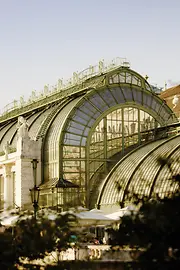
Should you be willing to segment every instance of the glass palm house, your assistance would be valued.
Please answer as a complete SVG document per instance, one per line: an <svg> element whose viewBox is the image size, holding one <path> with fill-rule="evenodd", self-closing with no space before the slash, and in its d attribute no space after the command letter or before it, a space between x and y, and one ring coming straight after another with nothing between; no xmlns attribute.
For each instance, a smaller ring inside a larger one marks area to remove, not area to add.
<svg viewBox="0 0 180 270"><path fill-rule="evenodd" d="M124 194L127 189L133 193L135 186L138 186L138 192L152 195L154 189L161 193L161 185L158 179L162 179L162 176L158 178L155 172L151 183L147 175L143 176L146 181L139 181L138 170L142 170L141 166L147 169L149 165L142 162L149 153L153 154L162 143L168 147L170 138L157 138L158 131L177 121L176 117L173 112L167 105L153 90L145 78L125 65L120 65L109 69L102 69L99 65L98 72L94 72L88 77L87 72L74 77L74 82L64 89L60 85L51 93L36 101L28 107L24 105L12 119L11 125L8 121L8 112L4 121L1 115L1 150L8 139L11 148L16 148L16 135L17 116L22 114L29 124L29 134L33 140L41 141L41 161L40 197L39 204L43 207L59 207L65 209L69 207L80 205L90 208L98 207L111 210L119 207L119 202L123 202L128 199ZM126 172L136 168L136 176L123 174L123 167ZM118 191L115 184L117 180L121 182L122 190ZM139 158L131 162L131 157L136 154ZM157 167L152 163L151 170ZM126 165L122 164L126 156ZM178 139L173 146L177 146ZM178 147L175 152L178 156Z"/></svg>

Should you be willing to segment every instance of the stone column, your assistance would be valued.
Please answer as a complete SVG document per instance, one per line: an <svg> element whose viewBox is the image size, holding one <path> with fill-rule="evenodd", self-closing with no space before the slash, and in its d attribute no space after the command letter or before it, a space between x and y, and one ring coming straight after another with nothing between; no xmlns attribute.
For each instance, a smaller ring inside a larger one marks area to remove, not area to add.
<svg viewBox="0 0 180 270"><path fill-rule="evenodd" d="M13 207L13 190L12 179L11 166L7 164L8 165L4 165L4 175L3 173L4 179L4 208L7 209L10 207Z"/></svg>
<svg viewBox="0 0 180 270"><path fill-rule="evenodd" d="M32 163L31 161L36 158L38 162L37 167L37 187L41 182L41 141L36 141L32 140L27 136L19 136L17 142L17 148L16 169L16 194L15 203L22 208L27 208L32 207L32 204L29 190L34 187L34 183L33 170Z"/></svg>
<svg viewBox="0 0 180 270"><path fill-rule="evenodd" d="M18 206L22 208L31 206L31 202L30 193L29 189L33 187L33 172L32 168L31 159L18 157L16 161L16 185L15 187L16 191L15 202Z"/></svg>

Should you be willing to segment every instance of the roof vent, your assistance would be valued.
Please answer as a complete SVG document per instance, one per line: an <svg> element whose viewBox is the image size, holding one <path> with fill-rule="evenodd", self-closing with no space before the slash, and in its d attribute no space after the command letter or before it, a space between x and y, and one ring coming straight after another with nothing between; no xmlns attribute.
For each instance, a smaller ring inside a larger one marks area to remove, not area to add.
<svg viewBox="0 0 180 270"><path fill-rule="evenodd" d="M123 68L124 67L130 68L130 62L128 61L123 61L122 64Z"/></svg>

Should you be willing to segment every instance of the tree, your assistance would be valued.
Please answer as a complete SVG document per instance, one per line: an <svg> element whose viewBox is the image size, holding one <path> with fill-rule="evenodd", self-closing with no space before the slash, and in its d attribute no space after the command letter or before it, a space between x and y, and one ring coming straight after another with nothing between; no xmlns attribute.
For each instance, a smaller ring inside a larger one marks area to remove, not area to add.
<svg viewBox="0 0 180 270"><path fill-rule="evenodd" d="M17 223L14 230L14 243L16 250L17 255L18 254L19 258L22 257L28 258L30 260L36 259L43 258L49 253L53 251L61 252L61 251L65 250L70 247L70 238L71 234L74 234L74 230L76 222L76 218L71 214L59 215L57 214L56 218L52 221L43 215L38 216L37 220L33 217L25 219L20 219Z"/></svg>
<svg viewBox="0 0 180 270"><path fill-rule="evenodd" d="M13 269L13 266L15 269L15 266L14 266L17 259L16 256L16 252L15 254L14 248L12 242L13 244L13 238L12 233L10 229L3 229L2 225L0 228L1 229L0 236L0 269Z"/></svg>
<svg viewBox="0 0 180 270"><path fill-rule="evenodd" d="M43 259L47 255L53 251L56 251L59 255L61 251L65 251L67 248L71 247L72 241L71 236L77 234L75 233L76 223L76 219L74 215L68 213L63 215L57 213L53 216L53 220L48 218L44 213L38 214L37 219L32 216L27 215L27 214L21 214L18 220L15 225L11 228L7 229L2 233L0 233L0 258L1 264L5 269L6 265L10 265L12 267L6 269L13 269L12 266L16 264L20 264L22 260L21 259L25 258L30 261L36 259Z"/></svg>

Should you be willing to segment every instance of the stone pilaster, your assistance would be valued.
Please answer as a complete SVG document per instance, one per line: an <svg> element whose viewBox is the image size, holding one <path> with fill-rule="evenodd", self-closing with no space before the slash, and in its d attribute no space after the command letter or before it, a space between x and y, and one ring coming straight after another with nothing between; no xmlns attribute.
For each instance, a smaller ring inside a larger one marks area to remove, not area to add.
<svg viewBox="0 0 180 270"><path fill-rule="evenodd" d="M23 158L23 159L19 157L16 161L16 195L15 200L16 204L22 208L23 207L25 207L31 204L30 195L29 189L32 187L33 183L33 175L32 170L31 161L32 160Z"/></svg>
<svg viewBox="0 0 180 270"><path fill-rule="evenodd" d="M4 165L3 170L4 168L3 178L4 176L4 208L7 209L11 207L13 207L13 181L12 177L11 166L7 164L8 165Z"/></svg>
<svg viewBox="0 0 180 270"><path fill-rule="evenodd" d="M19 137L17 141L17 148L16 169L16 204L22 208L27 208L32 205L31 202L30 193L29 189L33 188L34 184L33 172L32 163L31 164L32 159L37 159L38 162L37 167L37 184L38 186L41 182L41 141L36 141L32 140L27 136L25 137Z"/></svg>

